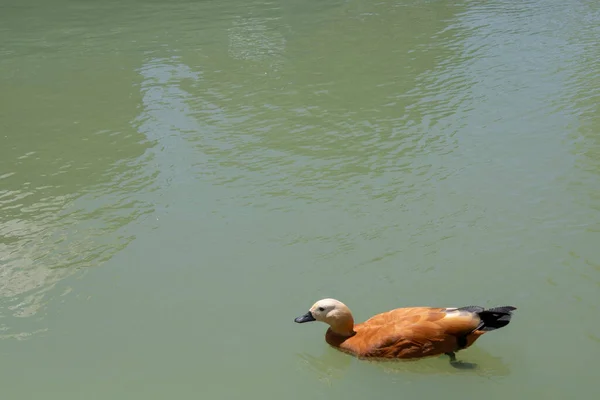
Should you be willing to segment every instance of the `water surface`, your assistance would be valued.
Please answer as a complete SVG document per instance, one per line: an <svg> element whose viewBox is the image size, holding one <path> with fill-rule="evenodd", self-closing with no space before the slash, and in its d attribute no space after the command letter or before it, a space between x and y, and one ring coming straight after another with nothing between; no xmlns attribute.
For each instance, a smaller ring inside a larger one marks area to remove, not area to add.
<svg viewBox="0 0 600 400"><path fill-rule="evenodd" d="M0 368L6 398L80 399L249 398L322 399L387 397L464 399L473 397L472 390L489 399L592 398L597 393L596 374L600 343L600 265L600 52L600 9L595 1L311 1L159 2L146 0L119 2L13 0L4 2L0 16ZM350 306L359 321L396 306L516 305L519 309L510 327L485 336L460 358L480 365L476 371L454 371L443 358L400 364L363 363L329 348L322 339L326 326L291 322L319 298L335 296Z"/></svg>

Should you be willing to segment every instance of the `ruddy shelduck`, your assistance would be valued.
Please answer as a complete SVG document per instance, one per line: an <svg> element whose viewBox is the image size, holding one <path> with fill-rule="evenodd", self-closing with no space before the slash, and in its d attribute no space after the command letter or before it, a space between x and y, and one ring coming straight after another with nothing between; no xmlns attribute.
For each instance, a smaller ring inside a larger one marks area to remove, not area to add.
<svg viewBox="0 0 600 400"><path fill-rule="evenodd" d="M335 348L360 358L371 359L417 359L445 354L449 356L451 365L458 368L474 367L474 364L460 362L456 360L456 352L468 348L482 335L486 332L498 329L508 325L515 307L507 306L486 309L478 306L470 306L457 308L411 307L394 309L374 316L362 323L355 324L351 310L344 304L336 299L321 299L313 305L307 313L294 319L298 323L320 321L329 325L325 338L326 342Z"/></svg>

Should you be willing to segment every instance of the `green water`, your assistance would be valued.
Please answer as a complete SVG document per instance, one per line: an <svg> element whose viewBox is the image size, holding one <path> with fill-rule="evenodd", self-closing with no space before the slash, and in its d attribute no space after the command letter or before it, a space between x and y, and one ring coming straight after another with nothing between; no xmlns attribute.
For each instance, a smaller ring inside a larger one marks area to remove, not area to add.
<svg viewBox="0 0 600 400"><path fill-rule="evenodd" d="M0 369L3 399L431 399L535 399L596 398L600 345L600 7L595 0L482 1L400 0L163 1L5 0L0 3ZM381 364L358 361L325 345L323 324L293 324L293 319L322 297L336 297L350 306L359 322L378 312L401 306L515 305L519 308L511 326L485 336L459 358L480 365L475 371L456 371L442 357L411 363Z"/></svg>

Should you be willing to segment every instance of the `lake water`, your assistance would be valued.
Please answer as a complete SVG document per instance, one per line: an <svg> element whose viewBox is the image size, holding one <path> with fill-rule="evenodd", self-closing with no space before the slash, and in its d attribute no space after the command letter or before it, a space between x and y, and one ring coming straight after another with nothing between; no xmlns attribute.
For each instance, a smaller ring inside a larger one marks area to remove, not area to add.
<svg viewBox="0 0 600 400"><path fill-rule="evenodd" d="M588 399L597 397L600 330L600 3L595 0L537 0L445 1L441 0L163 1L5 0L0 8L0 367L3 399L355 399L378 398L427 399ZM355 360L326 346L324 324L297 325L292 321L322 297L336 297L349 305L359 322L379 312L402 306L514 305L519 308L510 327L486 335L458 358L480 365L477 370L463 371L450 367L445 357L406 363L373 363Z"/></svg>

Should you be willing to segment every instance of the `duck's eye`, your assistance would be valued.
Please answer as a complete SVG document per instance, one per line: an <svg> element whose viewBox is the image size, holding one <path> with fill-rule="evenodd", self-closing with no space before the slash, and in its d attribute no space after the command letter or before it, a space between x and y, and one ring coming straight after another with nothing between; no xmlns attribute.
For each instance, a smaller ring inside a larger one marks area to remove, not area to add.
<svg viewBox="0 0 600 400"><path fill-rule="evenodd" d="M323 307L319 307L318 310L322 312L325 310Z"/></svg>

